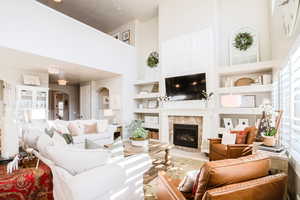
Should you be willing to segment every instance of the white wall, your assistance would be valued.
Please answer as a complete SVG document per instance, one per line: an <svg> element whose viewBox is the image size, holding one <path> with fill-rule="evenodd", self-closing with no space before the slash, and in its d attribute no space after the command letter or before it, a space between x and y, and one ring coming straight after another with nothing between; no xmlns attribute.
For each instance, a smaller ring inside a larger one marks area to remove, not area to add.
<svg viewBox="0 0 300 200"><path fill-rule="evenodd" d="M16 0L5 0L0 2L0 30L1 34L0 41L0 46L18 50L56 59L72 63L78 64L116 73L122 75L122 104L123 110L122 119L125 124L133 118L133 102L132 97L134 93L133 83L136 78L136 52L135 48L120 41L116 40L110 36L88 26L47 7L33 0L20 1Z"/></svg>
<svg viewBox="0 0 300 200"><path fill-rule="evenodd" d="M136 28L136 39L137 57L138 79L143 80L151 80L158 79L160 76L160 72L159 67L153 69L153 68L148 67L147 62L148 57L152 51L159 51L158 34L158 16L147 21L137 21Z"/></svg>
<svg viewBox="0 0 300 200"><path fill-rule="evenodd" d="M249 26L255 28L258 32L259 36L260 50L260 56L262 61L271 60L271 50L270 27L270 0L219 0L218 3L218 36L219 44L218 42L219 55L219 59L218 63L221 65L229 65L229 40L233 31L240 27Z"/></svg>

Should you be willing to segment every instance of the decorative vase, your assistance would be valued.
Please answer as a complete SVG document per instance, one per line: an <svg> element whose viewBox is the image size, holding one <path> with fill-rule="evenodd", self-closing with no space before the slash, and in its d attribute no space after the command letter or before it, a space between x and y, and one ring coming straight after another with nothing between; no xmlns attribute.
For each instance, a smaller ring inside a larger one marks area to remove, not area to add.
<svg viewBox="0 0 300 200"><path fill-rule="evenodd" d="M276 144L276 138L273 136L263 136L264 140L263 138L263 142L265 146L274 147Z"/></svg>

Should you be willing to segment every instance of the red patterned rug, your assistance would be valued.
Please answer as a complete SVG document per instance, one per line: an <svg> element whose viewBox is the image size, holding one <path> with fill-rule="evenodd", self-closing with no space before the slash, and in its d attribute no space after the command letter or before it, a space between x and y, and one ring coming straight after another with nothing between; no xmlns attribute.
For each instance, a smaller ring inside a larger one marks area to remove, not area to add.
<svg viewBox="0 0 300 200"><path fill-rule="evenodd" d="M0 165L0 200L53 200L53 191L52 174L50 168L43 163L41 161L38 169L32 168L20 169L16 171L11 174L6 174L6 165Z"/></svg>

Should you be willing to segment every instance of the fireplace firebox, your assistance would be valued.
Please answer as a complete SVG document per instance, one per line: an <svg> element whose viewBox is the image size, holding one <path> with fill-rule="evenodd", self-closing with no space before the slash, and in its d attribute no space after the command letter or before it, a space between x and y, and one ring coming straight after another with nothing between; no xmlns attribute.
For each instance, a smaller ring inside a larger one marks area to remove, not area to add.
<svg viewBox="0 0 300 200"><path fill-rule="evenodd" d="M174 124L173 127L174 132L173 141L174 145L193 148L198 148L198 125L177 124Z"/></svg>

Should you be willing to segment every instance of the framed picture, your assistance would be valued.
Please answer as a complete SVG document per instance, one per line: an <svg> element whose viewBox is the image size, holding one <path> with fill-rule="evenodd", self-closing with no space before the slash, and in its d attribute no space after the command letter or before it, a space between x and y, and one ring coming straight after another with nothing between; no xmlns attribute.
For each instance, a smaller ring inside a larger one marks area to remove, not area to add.
<svg viewBox="0 0 300 200"><path fill-rule="evenodd" d="M148 107L148 108L153 109L153 108L157 108L158 106L158 102L155 100L151 100L150 102L149 100Z"/></svg>
<svg viewBox="0 0 300 200"><path fill-rule="evenodd" d="M120 33L119 32L112 35L115 39L120 40Z"/></svg>
<svg viewBox="0 0 300 200"><path fill-rule="evenodd" d="M23 81L24 85L28 85L39 86L41 85L39 76L25 75L23 75Z"/></svg>
<svg viewBox="0 0 300 200"><path fill-rule="evenodd" d="M248 127L249 127L249 120L247 119L238 119L238 122L239 126L243 128L244 129Z"/></svg>
<svg viewBox="0 0 300 200"><path fill-rule="evenodd" d="M124 31L122 34L122 41L126 43L130 43L130 30L126 30L128 31Z"/></svg>
<svg viewBox="0 0 300 200"><path fill-rule="evenodd" d="M233 128L233 123L231 118L224 118L223 121L224 121L224 125L227 130L232 130Z"/></svg>
<svg viewBox="0 0 300 200"><path fill-rule="evenodd" d="M256 96L254 95L243 95L241 99L241 106L239 107L246 108L255 108L256 106Z"/></svg>

